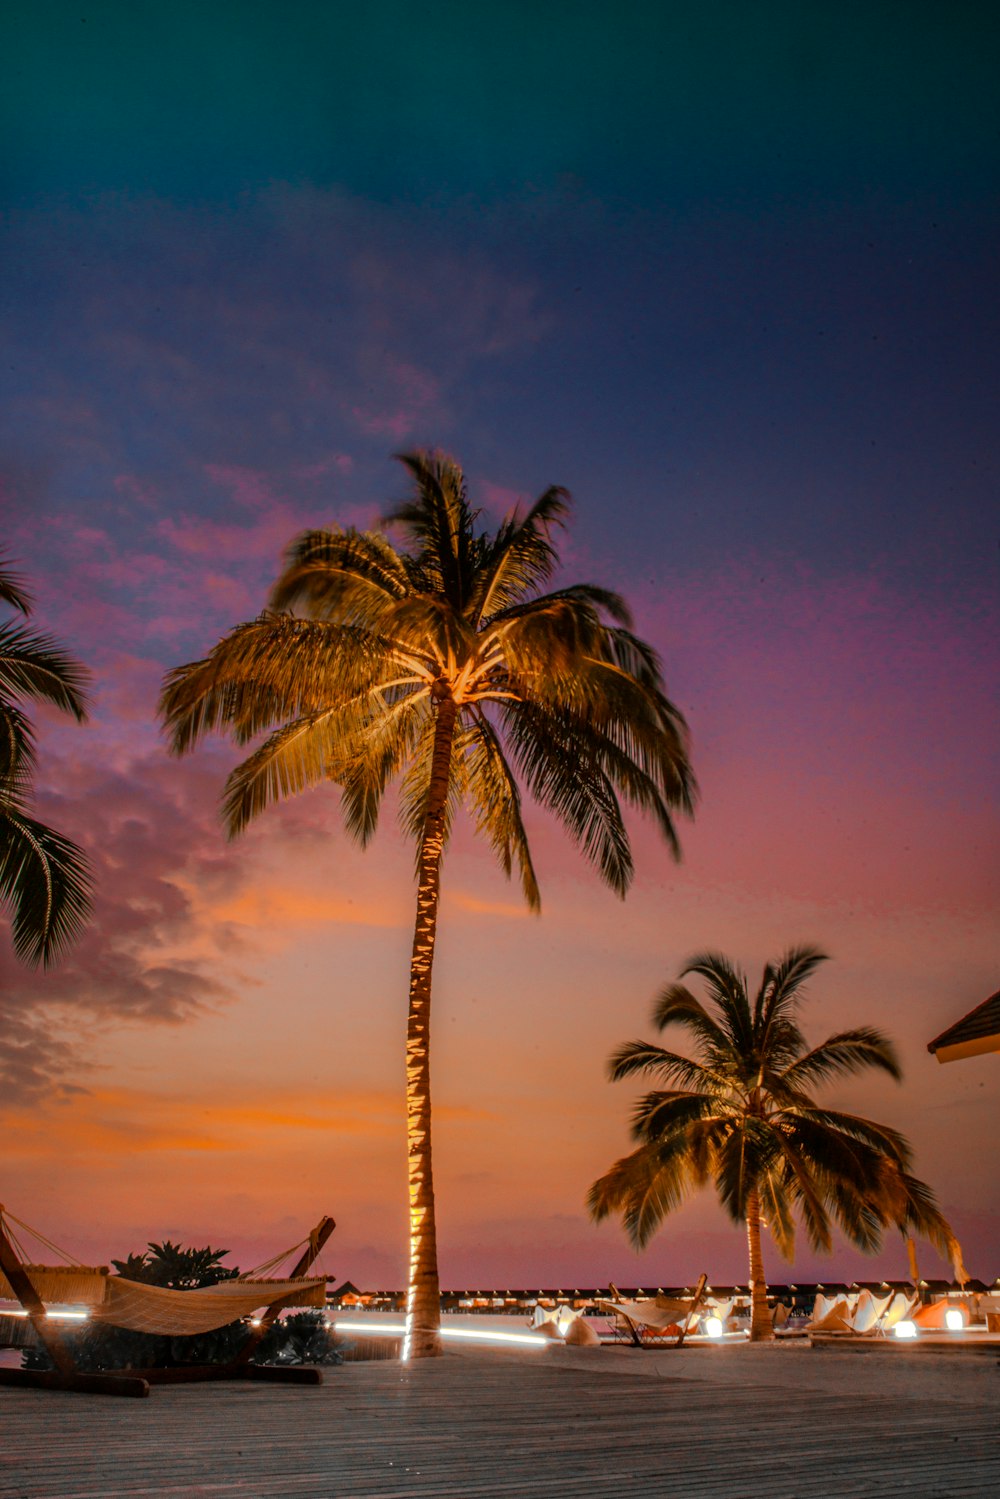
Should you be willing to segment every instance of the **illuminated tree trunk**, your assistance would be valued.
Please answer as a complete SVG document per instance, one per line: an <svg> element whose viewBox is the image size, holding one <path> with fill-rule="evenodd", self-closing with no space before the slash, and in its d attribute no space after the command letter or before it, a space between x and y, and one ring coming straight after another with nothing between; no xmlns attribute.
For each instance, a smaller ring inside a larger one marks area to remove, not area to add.
<svg viewBox="0 0 1000 1499"><path fill-rule="evenodd" d="M751 1304L751 1320L750 1341L766 1341L773 1339L773 1329L767 1301L767 1288L764 1276L761 1243L761 1217L759 1195L754 1191L748 1198L746 1219L748 1243Z"/></svg>
<svg viewBox="0 0 1000 1499"><path fill-rule="evenodd" d="M439 896L440 866L444 840L445 816L457 706L450 696L439 698L426 813L418 865L417 911L412 954L406 1056L406 1087L410 1253L405 1336L402 1357L406 1359L440 1355L440 1293L436 1247L436 1229L432 1169L430 1073L429 1063L431 984Z"/></svg>

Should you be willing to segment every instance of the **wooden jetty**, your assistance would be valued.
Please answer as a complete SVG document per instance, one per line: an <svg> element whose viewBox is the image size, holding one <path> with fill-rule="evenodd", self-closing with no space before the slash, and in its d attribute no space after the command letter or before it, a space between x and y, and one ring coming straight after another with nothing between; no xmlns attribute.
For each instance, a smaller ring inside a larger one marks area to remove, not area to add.
<svg viewBox="0 0 1000 1499"><path fill-rule="evenodd" d="M22 1389L0 1389L0 1494L6 1499L142 1499L147 1496L311 1499L488 1499L515 1495L522 1499L617 1499L636 1493L663 1499L855 1499L914 1499L914 1495L993 1499L1000 1490L1000 1379L994 1358L864 1357L795 1345L655 1353L625 1348L455 1352L418 1364L354 1363L330 1369L322 1387L296 1388L245 1383L163 1388L152 1401L120 1402Z"/></svg>

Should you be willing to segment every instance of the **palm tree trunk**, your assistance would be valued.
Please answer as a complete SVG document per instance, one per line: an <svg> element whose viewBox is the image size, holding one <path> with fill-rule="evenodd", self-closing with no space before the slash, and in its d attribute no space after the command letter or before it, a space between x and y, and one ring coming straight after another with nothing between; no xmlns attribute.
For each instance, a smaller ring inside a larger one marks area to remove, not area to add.
<svg viewBox="0 0 1000 1499"><path fill-rule="evenodd" d="M759 1196L753 1191L748 1198L746 1219L748 1243L751 1304L751 1318L750 1341L769 1341L774 1335L767 1299L767 1289L763 1267L761 1243L761 1216Z"/></svg>
<svg viewBox="0 0 1000 1499"><path fill-rule="evenodd" d="M439 699L425 821L418 864L417 910L412 953L406 1055L406 1088L410 1251L405 1334L402 1353L403 1359L437 1356L442 1352L440 1337L440 1291L437 1261L431 1142L431 1110L429 1061L431 980L435 942L446 807L457 706L450 696Z"/></svg>

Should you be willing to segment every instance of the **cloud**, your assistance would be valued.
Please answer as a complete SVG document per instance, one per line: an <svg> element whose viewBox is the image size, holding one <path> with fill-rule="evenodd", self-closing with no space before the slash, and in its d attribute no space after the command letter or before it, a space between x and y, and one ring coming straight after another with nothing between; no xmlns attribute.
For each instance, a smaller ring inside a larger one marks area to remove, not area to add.
<svg viewBox="0 0 1000 1499"><path fill-rule="evenodd" d="M520 920L532 914L526 905L509 902L501 902L484 899L467 892L456 891L448 894L449 901L462 910L478 915Z"/></svg>
<svg viewBox="0 0 1000 1499"><path fill-rule="evenodd" d="M355 405L351 407L351 414L364 434L389 438L395 444L400 444L416 430L425 432L447 425L446 412L441 400L440 383L427 371L402 361L392 359L387 362L388 387L383 394L384 408Z"/></svg>
<svg viewBox="0 0 1000 1499"><path fill-rule="evenodd" d="M241 877L237 854L222 842L215 812L215 787L203 773L177 777L163 755L149 754L117 769L78 755L64 759L47 746L45 778L60 785L59 793L43 788L38 810L44 819L80 841L89 852L95 883L94 914L82 937L50 972L29 973L11 964L0 1005L7 1045L3 1053L5 1082L21 1096L44 1090L87 1052L80 1031L120 1023L179 1025L229 1002L239 970L226 956L229 933L224 923L207 935L199 922L197 902L185 891L184 883L215 893L236 887ZM241 985L254 983L250 975L239 975Z"/></svg>
<svg viewBox="0 0 1000 1499"><path fill-rule="evenodd" d="M53 1128L65 1137L75 1170L87 1169L99 1158L103 1169L112 1168L116 1159L132 1160L138 1155L241 1152L271 1158L327 1147L329 1140L402 1144L404 1111L401 1091L339 1087L336 1093L264 1084L250 1103L232 1087L162 1090L154 1085L139 1089L105 1084L26 1102L6 1095L0 1113L5 1131L15 1142L8 1153L8 1162L19 1165L50 1152ZM443 1123L489 1122L494 1116L479 1108L441 1104L438 1116Z"/></svg>
<svg viewBox="0 0 1000 1499"><path fill-rule="evenodd" d="M46 1153L48 1132L56 1123L61 1131L68 1131L75 1164L82 1168L90 1158L131 1157L136 1153L230 1152L236 1150L285 1148L288 1138L302 1133L375 1134L397 1133L403 1105L399 1096L356 1092L336 1097L294 1095L278 1088L251 1107L238 1099L186 1092L163 1092L103 1086L26 1109L7 1102L3 1111L6 1126L16 1132L18 1143L15 1153L20 1159Z"/></svg>
<svg viewBox="0 0 1000 1499"><path fill-rule="evenodd" d="M303 927L318 932L327 924L344 924L371 927L397 927L410 925L410 912L402 910L402 901L364 903L336 891L322 892L304 881L293 883L286 877L283 881L269 884L257 882L216 903L204 902L200 913L203 921L215 921L254 929L280 929L283 941L293 941L296 930Z"/></svg>

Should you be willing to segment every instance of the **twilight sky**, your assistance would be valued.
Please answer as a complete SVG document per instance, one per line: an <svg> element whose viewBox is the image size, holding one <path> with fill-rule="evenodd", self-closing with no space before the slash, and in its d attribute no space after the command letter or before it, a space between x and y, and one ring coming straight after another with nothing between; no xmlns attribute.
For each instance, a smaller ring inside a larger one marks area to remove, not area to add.
<svg viewBox="0 0 1000 1499"><path fill-rule="evenodd" d="M960 1235L972 1274L1000 1274L997 1058L938 1066L924 1043L996 987L998 249L1000 166L997 8L985 3L636 3L293 3L49 4L7 18L0 47L3 389L0 417L2 540L36 590L36 617L94 669L96 709L84 730L44 714L38 809L90 848L99 879L95 922L58 969L31 975L0 944L0 1200L87 1259L121 1255L155 1237L229 1246L244 1264L264 1258L329 1210L339 1222L326 1267L364 1284L404 1282L403 1037L413 899L412 856L387 808L375 846L360 855L340 832L335 791L304 796L227 845L215 804L235 751L217 740L180 763L167 758L154 718L160 677L262 607L288 541L309 524L369 524L402 491L393 451L439 445L460 458L487 519L556 482L575 495L565 575L624 590L691 725L702 800L679 867L637 822L637 883L621 905L542 815L530 816L545 910L533 919L464 829L447 860L436 972L436 1158L442 1274L446 1284L655 1283L745 1277L743 1240L705 1194L636 1258L617 1226L590 1227L581 1205L588 1184L627 1148L628 1089L603 1080L611 1047L644 1033L655 990L699 947L719 947L755 971L793 942L817 941L833 958L812 985L806 1035L875 1022L898 1040L906 1081L842 1085L828 1096L902 1128ZM774 1279L905 1273L900 1244L872 1263L840 1245L832 1260L766 1258Z"/></svg>

